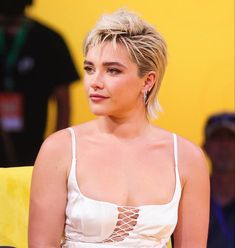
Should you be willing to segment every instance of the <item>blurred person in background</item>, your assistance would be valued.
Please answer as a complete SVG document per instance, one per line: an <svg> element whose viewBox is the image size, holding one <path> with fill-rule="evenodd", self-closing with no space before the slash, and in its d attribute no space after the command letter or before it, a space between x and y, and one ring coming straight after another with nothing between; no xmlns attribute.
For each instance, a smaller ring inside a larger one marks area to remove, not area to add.
<svg viewBox="0 0 235 248"><path fill-rule="evenodd" d="M208 243L208 248L235 248L235 113L219 113L209 117L205 127L205 137L204 148L211 162L212 169L211 180L211 208Z"/></svg>
<svg viewBox="0 0 235 248"><path fill-rule="evenodd" d="M26 16L25 11L26 7L32 4L33 0L1 0L0 3L0 167L16 166L23 165L33 165L37 153L44 137L47 120L47 110L49 97L53 97L56 101L57 105L57 111L56 130L67 127L69 123L70 112L69 85L80 77L76 69L66 44L62 37L56 32L44 25Z"/></svg>

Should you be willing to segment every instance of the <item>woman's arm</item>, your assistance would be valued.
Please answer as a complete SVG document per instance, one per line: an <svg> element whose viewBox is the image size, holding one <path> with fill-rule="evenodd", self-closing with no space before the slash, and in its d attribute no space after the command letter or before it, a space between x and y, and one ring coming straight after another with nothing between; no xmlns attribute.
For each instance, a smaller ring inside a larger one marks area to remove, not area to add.
<svg viewBox="0 0 235 248"><path fill-rule="evenodd" d="M207 244L208 227L209 219L209 196L210 192L209 179L209 172L207 163L203 153L200 148L186 141L182 140L179 144L179 151L181 151L179 155L179 162L181 174L183 178L182 188L183 186L182 194L179 207L178 222L174 234L174 248L206 248Z"/></svg>
<svg viewBox="0 0 235 248"><path fill-rule="evenodd" d="M29 219L29 248L60 248L60 243L63 233L65 221L65 213L67 194L67 172L71 158L71 151L69 151L70 146L64 142L69 142L69 134L64 130L56 133L47 138L41 148L35 163L33 171L31 189Z"/></svg>

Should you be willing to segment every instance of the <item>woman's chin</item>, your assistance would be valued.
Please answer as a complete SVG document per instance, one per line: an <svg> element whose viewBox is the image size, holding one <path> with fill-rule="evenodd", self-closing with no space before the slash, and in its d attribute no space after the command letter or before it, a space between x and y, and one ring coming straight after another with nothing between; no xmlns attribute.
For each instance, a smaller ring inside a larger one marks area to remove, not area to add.
<svg viewBox="0 0 235 248"><path fill-rule="evenodd" d="M108 112L103 110L97 109L91 109L92 114L96 115L97 116L103 116L108 115Z"/></svg>

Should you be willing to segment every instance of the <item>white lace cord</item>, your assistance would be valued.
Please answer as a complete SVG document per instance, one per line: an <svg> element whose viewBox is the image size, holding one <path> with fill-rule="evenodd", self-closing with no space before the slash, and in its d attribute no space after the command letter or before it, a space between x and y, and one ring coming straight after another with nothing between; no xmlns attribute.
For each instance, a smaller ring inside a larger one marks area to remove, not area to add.
<svg viewBox="0 0 235 248"><path fill-rule="evenodd" d="M129 232L132 231L137 223L137 220L139 216L139 210L138 208L130 207L118 207L118 211L119 211L117 223L116 222L116 227L110 237L104 240L103 243L112 242L123 241L128 235L129 237Z"/></svg>

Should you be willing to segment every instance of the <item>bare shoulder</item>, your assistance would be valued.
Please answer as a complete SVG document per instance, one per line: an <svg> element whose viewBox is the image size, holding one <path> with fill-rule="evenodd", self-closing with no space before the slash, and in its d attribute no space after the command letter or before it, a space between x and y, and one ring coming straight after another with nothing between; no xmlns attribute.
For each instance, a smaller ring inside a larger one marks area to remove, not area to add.
<svg viewBox="0 0 235 248"><path fill-rule="evenodd" d="M46 138L42 145L40 149L39 155L42 153L49 156L53 157L55 156L59 159L61 159L71 157L72 153L72 143L71 134L68 127L66 128L53 133ZM69 127L73 130L77 139L83 138L85 136L91 135L94 129L94 125L93 121L78 125Z"/></svg>
<svg viewBox="0 0 235 248"><path fill-rule="evenodd" d="M47 137L41 146L41 147L35 162L35 170L39 167L44 170L47 171L53 170L57 169L64 172L64 173L68 173L67 172L71 163L72 151L71 138L68 129L63 129L52 134Z"/></svg>
<svg viewBox="0 0 235 248"><path fill-rule="evenodd" d="M40 154L41 153L55 155L62 157L66 152L68 150L68 146L70 143L70 135L68 129L65 129L58 131L48 136L43 143L40 149L39 156Z"/></svg>
<svg viewBox="0 0 235 248"><path fill-rule="evenodd" d="M194 163L198 166L205 166L200 164L202 163L197 163L200 162L205 161L205 157L204 153L200 147L192 142L178 135L177 134L179 150L180 159L181 159L187 163L190 164Z"/></svg>
<svg viewBox="0 0 235 248"><path fill-rule="evenodd" d="M200 178L209 178L209 166L208 166L206 158L202 149L197 145L185 138L177 134L178 154L178 160L179 172L182 186L184 186L186 182L191 181L197 180ZM171 147L172 143L172 132L169 131L158 127L154 129L155 135L158 139L163 140L166 145L170 147Z"/></svg>
<svg viewBox="0 0 235 248"><path fill-rule="evenodd" d="M190 178L195 177L200 178L200 176L204 177L205 176L207 177L209 174L209 169L206 158L203 151L199 146L188 140L178 135L177 137L178 141L179 166L181 176L182 180L184 183Z"/></svg>

